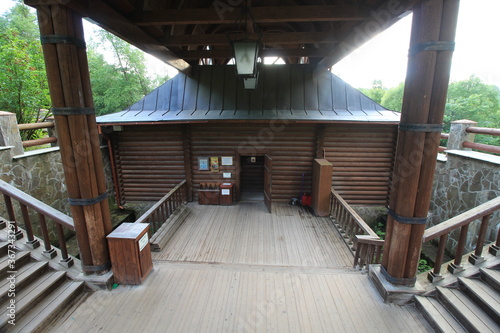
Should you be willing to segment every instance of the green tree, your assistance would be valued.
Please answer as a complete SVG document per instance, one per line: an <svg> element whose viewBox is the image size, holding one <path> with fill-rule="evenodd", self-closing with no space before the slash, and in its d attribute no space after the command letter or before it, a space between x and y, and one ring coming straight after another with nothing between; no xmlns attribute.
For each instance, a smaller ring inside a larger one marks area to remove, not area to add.
<svg viewBox="0 0 500 333"><path fill-rule="evenodd" d="M384 95L385 94L387 89L383 87L382 81L380 80L374 80L372 83L372 88L368 89L365 89L361 88L360 91L375 102L380 104Z"/></svg>
<svg viewBox="0 0 500 333"><path fill-rule="evenodd" d="M45 110L50 108L50 98L43 57L39 37L38 27L36 21L36 17L27 6L20 3L15 6L0 19L0 109L15 113L19 124L43 120L49 114ZM30 139L38 134L34 132L22 133L24 140Z"/></svg>
<svg viewBox="0 0 500 333"><path fill-rule="evenodd" d="M146 67L145 58L143 53L129 44L115 36L103 30L98 33L98 40L90 44L88 53L90 73L96 112L99 115L111 113L123 110L139 100L154 89L159 81L156 77L152 79L148 77ZM98 51L103 48L112 54L114 59L114 63L108 63L103 54Z"/></svg>
<svg viewBox="0 0 500 333"><path fill-rule="evenodd" d="M402 108L402 104L404 91L404 83L400 83L397 87L391 88L387 90L381 100L381 104L385 107L390 110L401 112Z"/></svg>
<svg viewBox="0 0 500 333"><path fill-rule="evenodd" d="M452 83L449 85L444 123L446 128L449 129L450 122L455 120L466 119L477 121L481 127L500 127L500 89L496 86L483 83L478 77L472 76L469 79Z"/></svg>

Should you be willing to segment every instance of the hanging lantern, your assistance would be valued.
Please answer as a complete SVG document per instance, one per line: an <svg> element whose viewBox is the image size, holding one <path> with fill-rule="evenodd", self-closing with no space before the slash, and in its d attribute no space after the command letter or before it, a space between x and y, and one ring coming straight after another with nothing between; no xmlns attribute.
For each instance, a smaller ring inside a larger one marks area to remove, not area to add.
<svg viewBox="0 0 500 333"><path fill-rule="evenodd" d="M258 55L259 42L258 40L244 39L245 40L234 41L233 46L237 71L237 74L240 76L254 78L256 82L257 67L256 67Z"/></svg>

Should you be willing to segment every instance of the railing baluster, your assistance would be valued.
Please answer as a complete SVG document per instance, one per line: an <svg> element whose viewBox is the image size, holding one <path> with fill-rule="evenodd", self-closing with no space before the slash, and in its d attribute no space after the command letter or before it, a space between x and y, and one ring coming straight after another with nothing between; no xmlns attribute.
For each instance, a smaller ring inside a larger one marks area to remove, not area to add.
<svg viewBox="0 0 500 333"><path fill-rule="evenodd" d="M55 250L52 246L51 244L48 230L45 217L42 213L38 213L38 217L43 237L44 247L43 255L49 258L50 259L54 258L57 254Z"/></svg>
<svg viewBox="0 0 500 333"><path fill-rule="evenodd" d="M40 244L39 241L34 238L34 236L31 222L27 206L21 203L20 204L23 218L26 231L28 240L27 239L26 245L33 249L37 248Z"/></svg>
<svg viewBox="0 0 500 333"><path fill-rule="evenodd" d="M469 262L475 265L484 261L485 260L483 256L482 255L483 248L486 237L487 230L491 216L491 214L490 214L483 216L483 218L482 218L475 251L469 258Z"/></svg>
<svg viewBox="0 0 500 333"><path fill-rule="evenodd" d="M461 264L462 259L464 252L465 247L468 234L469 224L468 224L461 227L460 235L459 237L459 241L457 245L454 262L449 264L448 267L448 271L452 273L453 274L455 274L464 270L463 266Z"/></svg>
<svg viewBox="0 0 500 333"><path fill-rule="evenodd" d="M61 253L61 257L60 264L66 267L67 268L71 267L74 263L73 258L69 257L67 249L66 241L63 228L61 224L56 223L56 226L58 234L58 238L59 246Z"/></svg>
<svg viewBox="0 0 500 333"><path fill-rule="evenodd" d="M444 254L448 237L448 234L445 234L440 237L437 253L437 257L434 264L434 270L428 273L428 278L431 282L435 282L440 280L444 278L440 274L442 263L443 265Z"/></svg>
<svg viewBox="0 0 500 333"><path fill-rule="evenodd" d="M496 243L492 245L489 249L490 254L495 255L493 256L498 256L500 253L500 227L498 230L496 241Z"/></svg>
<svg viewBox="0 0 500 333"><path fill-rule="evenodd" d="M16 217L14 211L12 202L11 198L7 194L3 194L5 204L10 223L14 224L14 231L15 239L20 239L24 236L21 230L19 230L17 223Z"/></svg>

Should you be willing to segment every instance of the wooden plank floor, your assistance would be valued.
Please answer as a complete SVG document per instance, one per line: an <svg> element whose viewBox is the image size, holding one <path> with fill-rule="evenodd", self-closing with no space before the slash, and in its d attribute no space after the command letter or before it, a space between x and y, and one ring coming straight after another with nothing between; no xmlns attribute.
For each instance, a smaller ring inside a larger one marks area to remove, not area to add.
<svg viewBox="0 0 500 333"><path fill-rule="evenodd" d="M142 286L120 286L112 291L100 291L92 294L83 302L72 307L45 332L353 332L430 332L430 327L413 307L384 304L366 276L350 268L352 257L327 219L315 218L300 208L278 205L274 214L267 214L263 205L241 203L231 207L216 207L191 205L192 213L163 252L154 255L154 269Z"/></svg>
<svg viewBox="0 0 500 333"><path fill-rule="evenodd" d="M263 202L249 200L230 207L212 206L202 206L195 204L190 204L190 214L166 248L159 253L153 253L153 260L168 260L197 262L250 264L309 267L348 267L352 265L353 257L328 217L319 218L312 215L304 208L283 203L274 203L273 214L269 214Z"/></svg>

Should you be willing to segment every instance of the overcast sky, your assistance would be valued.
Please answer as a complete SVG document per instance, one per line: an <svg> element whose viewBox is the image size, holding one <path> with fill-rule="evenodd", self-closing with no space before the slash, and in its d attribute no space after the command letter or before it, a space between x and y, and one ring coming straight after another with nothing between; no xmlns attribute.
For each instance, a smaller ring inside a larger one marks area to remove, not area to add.
<svg viewBox="0 0 500 333"><path fill-rule="evenodd" d="M500 31L500 20L497 15L500 11L500 0L461 0L459 19L456 40L456 47L453 58L451 80L456 81L465 79L472 75L476 75L488 84L495 84L500 87L500 45L498 38ZM356 88L369 88L374 80L382 80L385 87L393 87L404 81L405 75L411 23L411 15L409 15L381 34L370 41L333 67L332 71ZM166 72L168 68L160 62L150 60L150 68L155 71ZM3 13L16 3L12 0L0 0L0 13ZM92 29L85 28L87 36L92 33ZM176 71L168 70L170 76L174 75Z"/></svg>

